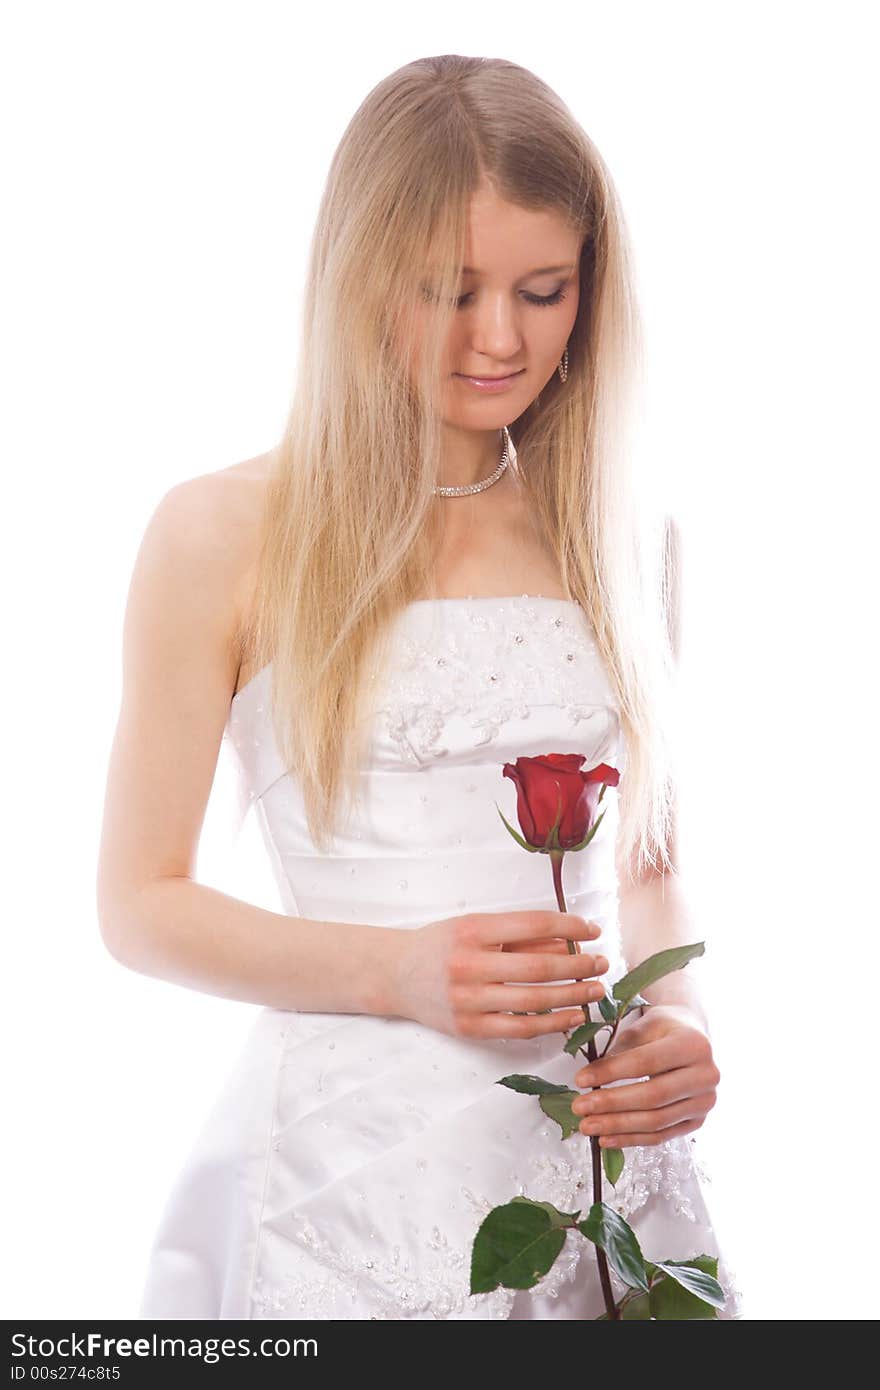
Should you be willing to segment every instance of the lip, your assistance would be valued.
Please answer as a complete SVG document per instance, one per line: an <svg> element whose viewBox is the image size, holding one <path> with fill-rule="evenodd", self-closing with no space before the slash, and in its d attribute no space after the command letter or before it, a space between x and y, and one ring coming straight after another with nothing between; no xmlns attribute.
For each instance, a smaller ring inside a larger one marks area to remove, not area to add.
<svg viewBox="0 0 880 1390"><path fill-rule="evenodd" d="M515 381L526 370L523 368L516 372L499 377L478 377L460 373L453 373L456 377L477 390L488 392L494 392L506 389L508 385Z"/></svg>

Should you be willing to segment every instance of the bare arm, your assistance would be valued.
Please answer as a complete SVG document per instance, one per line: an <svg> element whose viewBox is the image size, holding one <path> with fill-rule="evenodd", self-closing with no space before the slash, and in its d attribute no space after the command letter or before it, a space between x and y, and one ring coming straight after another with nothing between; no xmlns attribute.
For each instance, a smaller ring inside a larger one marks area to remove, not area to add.
<svg viewBox="0 0 880 1390"><path fill-rule="evenodd" d="M689 905L679 866L676 817L673 805L671 842L668 847L670 860L675 867L673 872L643 874L631 880L618 858L621 941L628 968L633 968L644 959L662 950L701 939ZM686 967L665 977L643 991L644 997L654 1004L675 1004L690 1007L708 1032L708 1020L695 980ZM672 581L672 592L670 636L676 659L681 660L681 547L680 532L674 520L670 517L668 539Z"/></svg>
<svg viewBox="0 0 880 1390"><path fill-rule="evenodd" d="M662 950L702 939L689 907L679 873L654 874L629 887L621 894L620 911L621 933L624 956L630 969L648 957ZM643 997L653 1004L676 1004L690 1008L708 1032L708 1018L696 983L687 966L668 975L642 991Z"/></svg>
<svg viewBox="0 0 880 1390"><path fill-rule="evenodd" d="M188 481L171 490L160 502L141 541L128 595L123 638L123 684L121 706L109 764L97 879L98 916L103 940L113 956L128 968L216 995L285 1009L385 1014L393 1011L388 986L399 934L385 927L307 920L261 909L194 881L198 843L238 669L238 605L249 548L248 485L239 477L216 473Z"/></svg>
<svg viewBox="0 0 880 1390"><path fill-rule="evenodd" d="M395 1013L390 994L391 964L400 936L392 928L305 919L264 910L185 877L160 877L143 886L114 917L104 934L111 952L128 968L208 993L285 1010L381 1014Z"/></svg>

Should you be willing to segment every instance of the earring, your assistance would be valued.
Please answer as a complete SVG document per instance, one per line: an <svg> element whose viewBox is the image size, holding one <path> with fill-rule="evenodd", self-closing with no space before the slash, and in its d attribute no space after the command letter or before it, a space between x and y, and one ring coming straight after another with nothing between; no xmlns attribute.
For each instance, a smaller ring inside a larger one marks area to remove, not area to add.
<svg viewBox="0 0 880 1390"><path fill-rule="evenodd" d="M557 369L562 383L566 382L568 373L568 349L566 345L562 359L559 364Z"/></svg>

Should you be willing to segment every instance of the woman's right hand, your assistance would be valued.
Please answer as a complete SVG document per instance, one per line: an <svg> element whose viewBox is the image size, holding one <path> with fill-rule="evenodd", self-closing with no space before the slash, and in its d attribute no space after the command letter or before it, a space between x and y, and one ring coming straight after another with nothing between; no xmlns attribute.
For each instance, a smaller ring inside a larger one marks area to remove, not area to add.
<svg viewBox="0 0 880 1390"><path fill-rule="evenodd" d="M392 986L393 1012L452 1036L467 1038L529 1038L552 1032L566 1032L584 1022L583 1003L599 1000L607 991L595 978L609 968L605 956L569 952L564 941L591 941L601 934L600 927L574 914L543 910L503 913L471 913L429 923L422 927L399 932L400 942L394 957Z"/></svg>

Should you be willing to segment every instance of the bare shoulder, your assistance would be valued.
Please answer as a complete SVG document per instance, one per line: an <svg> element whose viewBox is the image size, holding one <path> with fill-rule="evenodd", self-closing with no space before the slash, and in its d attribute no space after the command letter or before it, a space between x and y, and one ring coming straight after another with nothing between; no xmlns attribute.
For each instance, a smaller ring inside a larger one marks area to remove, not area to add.
<svg viewBox="0 0 880 1390"><path fill-rule="evenodd" d="M191 477L172 487L162 498L151 521L164 541L164 553L185 569L191 566L207 581L204 587L205 598L215 606L209 616L212 629L225 634L237 661L241 659L241 638L247 616L254 577L263 502L273 455L268 452L230 466ZM179 581L186 580L186 572L178 574Z"/></svg>
<svg viewBox="0 0 880 1390"><path fill-rule="evenodd" d="M180 495L181 506L203 506L207 523L217 529L218 538L227 546L233 546L233 558L246 564L253 562L256 537L261 517L264 496L273 456L268 452L227 467L193 477L176 486L170 493Z"/></svg>

